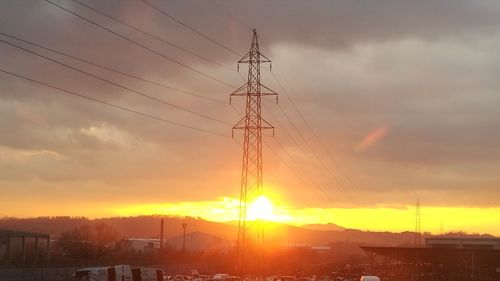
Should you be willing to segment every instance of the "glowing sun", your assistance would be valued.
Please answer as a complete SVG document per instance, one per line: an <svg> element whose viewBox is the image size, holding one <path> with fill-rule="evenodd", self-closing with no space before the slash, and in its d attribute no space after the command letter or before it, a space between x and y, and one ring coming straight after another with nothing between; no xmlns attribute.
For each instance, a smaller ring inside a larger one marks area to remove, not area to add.
<svg viewBox="0 0 500 281"><path fill-rule="evenodd" d="M274 208L272 202L266 197L262 195L257 198L254 202L250 204L248 212L248 219L253 220L258 220L256 219L262 220L271 221L275 220L275 215L273 210Z"/></svg>

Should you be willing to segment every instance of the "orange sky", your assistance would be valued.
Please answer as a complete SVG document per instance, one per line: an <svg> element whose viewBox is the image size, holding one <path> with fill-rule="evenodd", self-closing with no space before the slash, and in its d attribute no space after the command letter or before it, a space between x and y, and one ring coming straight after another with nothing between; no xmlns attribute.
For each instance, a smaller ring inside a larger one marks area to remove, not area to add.
<svg viewBox="0 0 500 281"><path fill-rule="evenodd" d="M258 29L262 52L273 61L272 74L267 67L262 67L262 82L280 94L279 106L271 99L263 101L263 117L276 128L274 139L270 131L264 135L264 172L265 192L273 203L272 219L296 225L331 222L346 227L375 230L410 231L414 228L414 205L418 199L423 203L422 230L435 232L448 231L488 232L500 235L493 220L499 216L500 176L499 84L498 79L500 39L496 31L500 21L500 5L492 2L478 5L447 0L447 5L426 1L404 1L405 5L394 5L392 0L363 3L338 0L306 4L293 0L286 7L268 1L264 10L242 0L220 2L224 7ZM228 48L224 48L190 31L139 2L85 0L87 4L182 47L176 48L99 16L94 19L155 52L150 51L78 18L44 1L3 1L0 5L1 31L129 74L125 76L37 48L2 35L0 39L14 43L102 78L98 79L0 41L0 68L92 98L158 117L153 119L66 94L4 73L0 77L0 216L78 215L92 217L150 214L164 214L198 216L217 222L236 219L241 167L241 131L231 138L231 126L242 118L243 100L235 98L229 106L229 96L246 76L245 64L236 72L236 62L249 48L251 31L207 1L186 0L161 3L165 9ZM78 13L93 15L91 11L72 2L58 1L62 5Z"/></svg>
<svg viewBox="0 0 500 281"><path fill-rule="evenodd" d="M366 230L379 231L392 231L396 232L407 231L414 231L415 219L415 206L408 206L398 209L387 207L365 208L308 208L298 209L273 203L272 211L262 217L269 220L293 225L322 224L333 222L343 227ZM500 214L500 208L430 207L422 206L421 213L422 231L430 232L434 234L439 234L443 232L451 232L464 231L500 235L500 231L496 224L497 219ZM111 210L116 214L124 216L143 214L172 214L199 217L214 221L238 221L238 200L229 198L221 198L217 201L189 202L124 206Z"/></svg>

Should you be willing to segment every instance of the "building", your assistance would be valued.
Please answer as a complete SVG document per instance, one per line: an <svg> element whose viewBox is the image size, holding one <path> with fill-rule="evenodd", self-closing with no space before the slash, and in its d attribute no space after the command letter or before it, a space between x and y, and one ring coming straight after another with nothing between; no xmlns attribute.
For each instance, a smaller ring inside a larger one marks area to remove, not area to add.
<svg viewBox="0 0 500 281"><path fill-rule="evenodd" d="M186 233L186 235L180 235L171 237L164 240L164 247L180 251L185 248L186 251L193 252L218 251L223 252L227 252L233 245L231 241L211 235L206 233L195 231L196 232ZM127 249L134 252L147 255L157 253L160 247L160 239L150 238L127 238L129 239L124 239L118 242L117 247L123 249Z"/></svg>
<svg viewBox="0 0 500 281"><path fill-rule="evenodd" d="M437 237L433 238L427 238L425 241L426 246L432 248L437 248L446 249L444 248L453 249L487 249L494 250L492 249L500 250L500 238L478 238L448 237Z"/></svg>
<svg viewBox="0 0 500 281"><path fill-rule="evenodd" d="M148 238L127 238L129 239L124 239L118 242L117 247L123 249L125 249L141 254L149 255L158 253L160 246L160 239Z"/></svg>
<svg viewBox="0 0 500 281"><path fill-rule="evenodd" d="M172 248L177 250L181 250L185 247L186 251L194 252L217 251L222 252L226 252L235 245L231 241L223 238L206 233L197 231L193 231L195 232L186 233L186 235L181 235L170 237L165 240L165 244Z"/></svg>
<svg viewBox="0 0 500 281"><path fill-rule="evenodd" d="M49 260L50 256L50 234L44 234L0 229L0 264L9 264L30 263L45 260Z"/></svg>
<svg viewBox="0 0 500 281"><path fill-rule="evenodd" d="M425 239L425 244L417 247L395 247L365 246L361 247L366 253L370 260L371 268L370 273L377 274L390 280L394 280L445 281L449 280L462 281L487 281L500 280L500 238L479 238L459 237L455 238L445 237L434 237Z"/></svg>

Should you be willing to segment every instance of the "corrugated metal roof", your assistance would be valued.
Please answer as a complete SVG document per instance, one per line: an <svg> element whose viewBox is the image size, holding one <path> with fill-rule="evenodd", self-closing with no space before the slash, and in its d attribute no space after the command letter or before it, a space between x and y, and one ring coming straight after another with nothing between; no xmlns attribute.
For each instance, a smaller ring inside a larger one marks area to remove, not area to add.
<svg viewBox="0 0 500 281"><path fill-rule="evenodd" d="M47 239L51 236L48 234L36 233L32 232L28 232L13 230L0 229L0 237L5 237L9 236L14 237L30 237L34 238L36 237L43 238L47 238Z"/></svg>

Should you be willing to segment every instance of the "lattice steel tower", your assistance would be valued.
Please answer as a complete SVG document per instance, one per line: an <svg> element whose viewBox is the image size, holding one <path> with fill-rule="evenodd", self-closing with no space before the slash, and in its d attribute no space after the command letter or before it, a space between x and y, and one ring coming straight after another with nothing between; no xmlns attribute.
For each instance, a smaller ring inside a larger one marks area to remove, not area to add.
<svg viewBox="0 0 500 281"><path fill-rule="evenodd" d="M421 204L419 199L417 199L416 207L415 226L415 232L414 241L415 247L420 247L421 243Z"/></svg>
<svg viewBox="0 0 500 281"><path fill-rule="evenodd" d="M233 133L235 129L240 129L244 131L243 155L240 195L240 204L238 232L236 270L242 276L245 272L250 261L254 263L257 267L257 272L253 272L260 274L262 269L261 258L262 260L262 244L264 232L263 223L258 219L254 221L248 221L247 211L251 202L255 201L258 197L263 195L262 150L262 129L272 129L274 135L274 127L262 118L261 109L261 100L262 96L276 96L276 102L278 101L277 93L271 90L267 87L261 84L260 67L261 63L272 63L269 59L260 53L257 32L253 28L253 36L250 51L238 61L238 71L240 62L249 64L248 71L248 81L242 86L230 95L230 101L233 96L242 96L246 98L246 104L245 115L233 128Z"/></svg>

